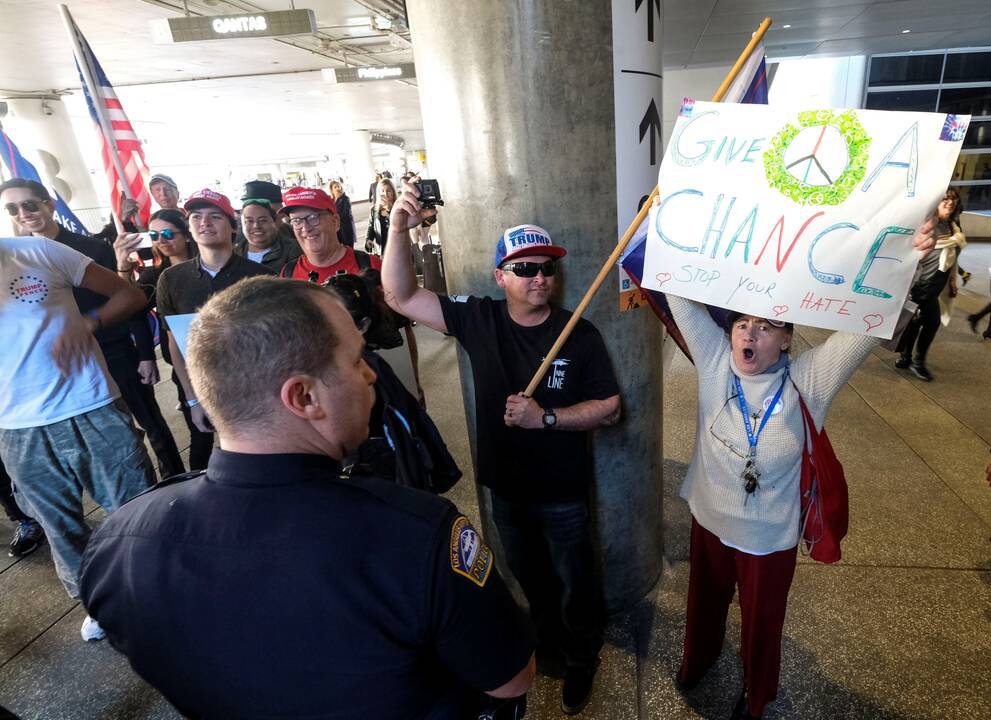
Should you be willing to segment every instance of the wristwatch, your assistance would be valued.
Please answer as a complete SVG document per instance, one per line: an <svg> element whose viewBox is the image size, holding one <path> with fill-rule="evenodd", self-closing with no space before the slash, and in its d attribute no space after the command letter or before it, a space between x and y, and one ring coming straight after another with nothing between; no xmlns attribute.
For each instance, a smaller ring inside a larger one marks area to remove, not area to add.
<svg viewBox="0 0 991 720"><path fill-rule="evenodd" d="M552 429L556 427L557 419L556 413L554 409L545 409L542 417L543 429Z"/></svg>

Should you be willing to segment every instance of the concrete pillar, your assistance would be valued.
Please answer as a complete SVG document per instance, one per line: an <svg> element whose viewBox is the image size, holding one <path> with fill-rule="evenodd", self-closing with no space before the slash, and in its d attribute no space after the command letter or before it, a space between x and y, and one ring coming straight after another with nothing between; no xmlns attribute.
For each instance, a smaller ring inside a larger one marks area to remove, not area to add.
<svg viewBox="0 0 991 720"><path fill-rule="evenodd" d="M353 131L347 136L346 148L347 179L353 188L352 201L358 201L365 199L369 186L375 180L375 171L370 140L370 133L366 131Z"/></svg>
<svg viewBox="0 0 991 720"><path fill-rule="evenodd" d="M71 122L63 103L57 96L44 97L14 97L5 99L8 110L3 120L4 128L17 144L21 150L35 165L50 188L55 188L73 211L95 208L99 205L89 172L77 145ZM81 214L80 219L87 221Z"/></svg>
<svg viewBox="0 0 991 720"><path fill-rule="evenodd" d="M439 219L450 292L499 295L491 274L495 241L506 227L530 221L545 228L570 251L563 264L563 306L574 308L616 243L618 231L611 9L610 0L587 0L579 5L545 0L525 3L449 2L443 0L408 0L407 7L415 52L426 143L432 176L440 179L446 204ZM617 282L611 276L585 314L605 337L623 392L624 418L618 426L594 433L596 482L593 495L595 523L608 608L615 611L636 602L652 587L662 570L661 411L660 324L647 312L618 313ZM474 427L471 376L462 357L462 376L470 433ZM479 492L486 535L494 537L486 491Z"/></svg>

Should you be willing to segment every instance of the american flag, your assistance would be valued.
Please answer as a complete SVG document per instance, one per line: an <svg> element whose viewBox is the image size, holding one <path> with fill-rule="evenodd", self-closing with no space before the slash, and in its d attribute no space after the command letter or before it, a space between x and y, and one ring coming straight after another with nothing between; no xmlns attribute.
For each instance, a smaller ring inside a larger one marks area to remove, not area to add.
<svg viewBox="0 0 991 720"><path fill-rule="evenodd" d="M151 199L147 186L150 175L145 159L141 143L130 122L111 84L87 42L66 8L62 6L67 29L73 37L73 43L76 65L85 95L89 111L100 139L103 164L108 178L113 212L118 218L122 218L122 203L125 193L137 203L141 225L146 227L151 213ZM124 176L123 181L114 158L115 153ZM94 87L89 83L91 77Z"/></svg>

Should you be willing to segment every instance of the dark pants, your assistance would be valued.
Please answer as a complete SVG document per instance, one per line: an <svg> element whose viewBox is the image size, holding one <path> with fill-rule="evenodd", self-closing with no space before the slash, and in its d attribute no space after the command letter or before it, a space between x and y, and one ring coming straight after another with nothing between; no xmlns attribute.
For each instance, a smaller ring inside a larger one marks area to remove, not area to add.
<svg viewBox="0 0 991 720"><path fill-rule="evenodd" d="M991 314L991 303L988 303L983 309L976 313L971 317L975 325L983 319L986 315ZM991 338L991 321L989 321L989 324L982 335L987 338Z"/></svg>
<svg viewBox="0 0 991 720"><path fill-rule="evenodd" d="M898 343L898 351L905 357L912 357L914 347L915 362L924 364L929 349L941 324L941 316L938 299L949 278L949 272L938 272L926 283L921 283L912 288L910 298L919 305L915 315L909 322Z"/></svg>
<svg viewBox="0 0 991 720"><path fill-rule="evenodd" d="M775 699L779 681L781 640L788 594L794 573L797 552L795 548L761 556L751 555L724 545L717 536L703 528L693 517L690 551L690 571L683 657L679 678L684 683L696 683L718 659L723 645L728 609L738 584L742 619L741 654L750 715L760 717L766 704Z"/></svg>
<svg viewBox="0 0 991 720"><path fill-rule="evenodd" d="M11 477L10 477L0 458L0 506L2 506L9 520L16 522L31 520L19 507L16 502L14 497Z"/></svg>
<svg viewBox="0 0 991 720"><path fill-rule="evenodd" d="M510 501L493 494L493 516L505 553L506 562L521 586L530 606L530 614L537 631L538 652L563 652L568 666L593 667L603 643L603 606L600 587L595 575L588 506L583 500L538 504Z"/></svg>
<svg viewBox="0 0 991 720"><path fill-rule="evenodd" d="M137 370L139 362L137 352L131 345L104 353L109 372L120 389L121 396L134 418L138 426L146 433L151 447L157 459L161 477L165 478L184 473L185 469L175 440L162 414L154 394L153 386L142 383Z"/></svg>
<svg viewBox="0 0 991 720"><path fill-rule="evenodd" d="M200 431L192 421L190 409L187 405L187 398L174 370L172 371L172 379L177 388L181 411L190 433L189 467L190 471L205 470L212 452L214 441L214 433L205 433Z"/></svg>

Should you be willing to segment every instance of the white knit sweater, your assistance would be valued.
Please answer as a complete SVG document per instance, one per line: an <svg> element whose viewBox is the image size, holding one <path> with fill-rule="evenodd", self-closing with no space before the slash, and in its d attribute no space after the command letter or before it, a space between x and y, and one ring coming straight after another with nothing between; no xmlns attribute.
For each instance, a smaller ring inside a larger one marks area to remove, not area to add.
<svg viewBox="0 0 991 720"><path fill-rule="evenodd" d="M799 541L801 464L804 427L798 398L791 382L786 383L781 399L782 409L768 420L757 443L756 462L761 475L758 488L748 499L742 475L750 449L734 382L734 374L739 378L750 413L761 412L752 426L755 434L763 416L765 401L769 403L781 384L784 366L752 377L739 373L733 363L729 337L710 317L704 305L668 294L670 308L695 362L698 378L698 411L695 448L681 492L698 523L731 546L761 555L795 547ZM859 334L835 332L825 342L790 361L790 373L819 429L834 397L880 340Z"/></svg>

